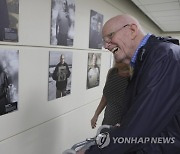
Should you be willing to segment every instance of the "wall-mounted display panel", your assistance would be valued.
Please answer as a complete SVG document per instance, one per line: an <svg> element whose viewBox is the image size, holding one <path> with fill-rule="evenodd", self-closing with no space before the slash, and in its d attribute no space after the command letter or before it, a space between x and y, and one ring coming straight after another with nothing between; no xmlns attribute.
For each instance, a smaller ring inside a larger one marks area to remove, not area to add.
<svg viewBox="0 0 180 154"><path fill-rule="evenodd" d="M91 10L90 15L90 22L89 37L89 48L98 49L102 49L103 45L102 37L102 33L103 19L103 15L93 10Z"/></svg>
<svg viewBox="0 0 180 154"><path fill-rule="evenodd" d="M53 45L69 46L73 46L74 36L75 15L75 0L52 0L51 5L51 31L50 44Z"/></svg>
<svg viewBox="0 0 180 154"><path fill-rule="evenodd" d="M19 0L0 0L0 41L14 42L18 42L18 34L19 16Z"/></svg>
<svg viewBox="0 0 180 154"><path fill-rule="evenodd" d="M18 109L18 76L19 60L18 55L19 55L18 51L0 49L0 115L3 115L14 111Z"/></svg>
<svg viewBox="0 0 180 154"><path fill-rule="evenodd" d="M88 53L88 64L87 69L88 67L87 72L87 89L93 88L94 87L99 86L100 80L100 75L101 59L101 53Z"/></svg>
<svg viewBox="0 0 180 154"><path fill-rule="evenodd" d="M48 90L48 99L49 101L55 99L69 95L71 93L71 89L72 67L72 52L68 52L50 51L49 56L49 73Z"/></svg>

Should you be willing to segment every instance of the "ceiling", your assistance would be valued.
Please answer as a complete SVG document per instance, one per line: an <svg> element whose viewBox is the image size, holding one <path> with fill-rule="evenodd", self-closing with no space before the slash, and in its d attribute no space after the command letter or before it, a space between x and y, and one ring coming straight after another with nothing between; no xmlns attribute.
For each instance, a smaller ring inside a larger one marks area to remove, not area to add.
<svg viewBox="0 0 180 154"><path fill-rule="evenodd" d="M180 0L130 0L143 12L164 32L180 32Z"/></svg>

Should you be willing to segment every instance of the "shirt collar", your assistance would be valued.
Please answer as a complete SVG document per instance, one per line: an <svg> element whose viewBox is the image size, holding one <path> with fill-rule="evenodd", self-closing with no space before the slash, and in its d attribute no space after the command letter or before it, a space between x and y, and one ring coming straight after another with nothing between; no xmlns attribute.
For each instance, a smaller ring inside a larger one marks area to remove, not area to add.
<svg viewBox="0 0 180 154"><path fill-rule="evenodd" d="M134 67L137 57L137 55L139 51L140 48L146 44L148 40L151 35L149 32L145 37L144 35L144 37L138 46L131 59L130 65Z"/></svg>

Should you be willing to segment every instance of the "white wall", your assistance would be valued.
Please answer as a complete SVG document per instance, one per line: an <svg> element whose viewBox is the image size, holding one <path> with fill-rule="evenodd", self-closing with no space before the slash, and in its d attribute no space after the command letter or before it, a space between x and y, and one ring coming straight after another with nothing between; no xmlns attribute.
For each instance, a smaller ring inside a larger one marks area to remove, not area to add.
<svg viewBox="0 0 180 154"><path fill-rule="evenodd" d="M75 29L74 47L58 47L50 45L50 29L51 1L49 0L19 0L20 11L19 18L19 43L0 42L0 49L11 49L19 50L19 106L18 111L1 116L0 117L0 131L0 149L2 154L59 154L66 149L71 147L73 144L83 140L88 137L92 137L97 131L90 128L90 120L100 100L107 72L110 66L111 54L102 50L94 50L88 49L89 37L89 25L90 9L94 10L104 15L104 21L108 20L111 17L123 13L130 13L136 16L142 24L145 30L158 34L159 30L144 16L125 0L120 0L120 3L116 0L76 0ZM48 69L49 51L73 51L73 57L72 84L71 94L65 97L48 102L47 93L48 95ZM100 86L87 90L86 89L87 60L88 52L93 52L97 52L102 54L101 63L101 79ZM97 126L100 126L103 115L102 114Z"/></svg>

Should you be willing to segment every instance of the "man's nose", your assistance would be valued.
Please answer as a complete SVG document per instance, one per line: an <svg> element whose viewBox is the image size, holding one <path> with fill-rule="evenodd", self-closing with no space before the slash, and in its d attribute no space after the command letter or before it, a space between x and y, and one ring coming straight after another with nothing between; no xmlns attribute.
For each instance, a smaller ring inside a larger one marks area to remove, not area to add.
<svg viewBox="0 0 180 154"><path fill-rule="evenodd" d="M111 42L104 42L104 48L109 50L110 51Z"/></svg>

